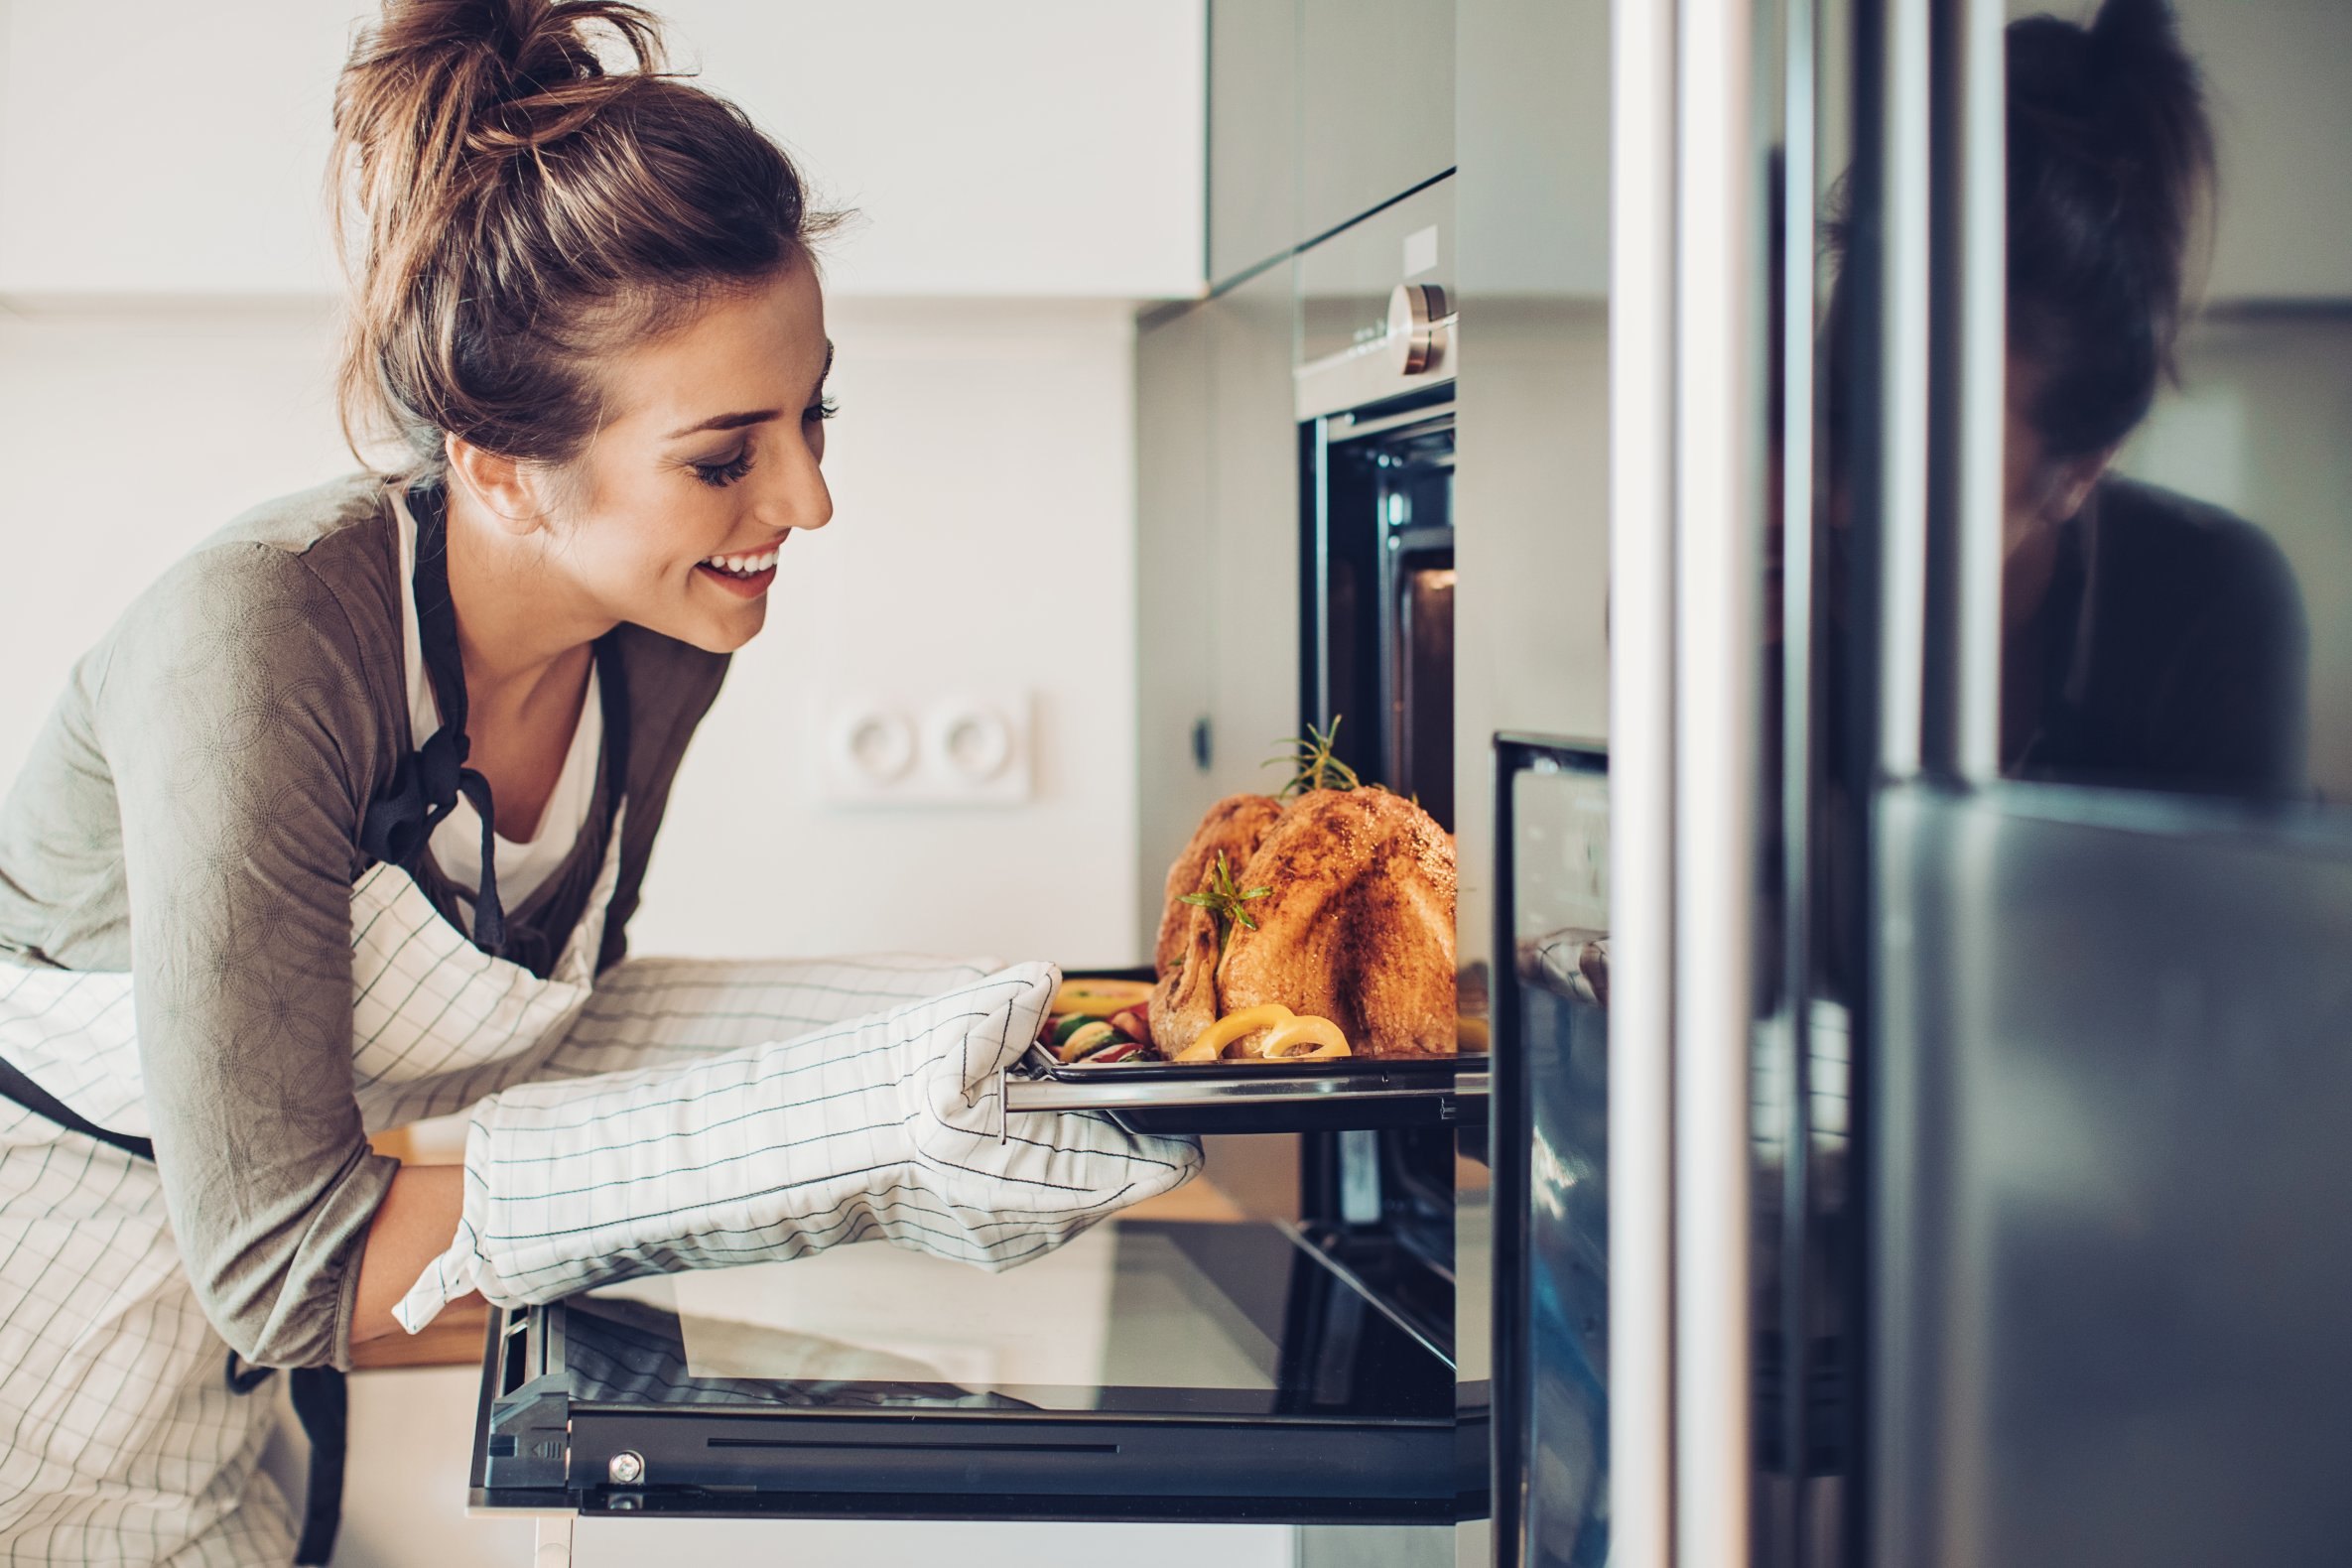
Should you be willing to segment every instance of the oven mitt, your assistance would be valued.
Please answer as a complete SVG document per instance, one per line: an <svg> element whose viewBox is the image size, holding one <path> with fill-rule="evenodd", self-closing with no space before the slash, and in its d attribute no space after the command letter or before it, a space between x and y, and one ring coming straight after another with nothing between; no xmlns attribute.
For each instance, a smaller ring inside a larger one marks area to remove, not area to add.
<svg viewBox="0 0 2352 1568"><path fill-rule="evenodd" d="M1201 1156L1193 1140L1132 1135L1095 1114L1023 1112L1001 1121L999 1075L1033 1040L1060 980L1054 966L1031 962L936 995L786 1041L762 1043L667 1067L509 1088L472 1109L461 1219L453 1245L425 1271L394 1311L412 1334L469 1290L504 1308L554 1299L608 1281L656 1272L783 1258L873 1237L996 1270L1045 1252L1115 1210L1173 1188L1198 1171Z"/></svg>

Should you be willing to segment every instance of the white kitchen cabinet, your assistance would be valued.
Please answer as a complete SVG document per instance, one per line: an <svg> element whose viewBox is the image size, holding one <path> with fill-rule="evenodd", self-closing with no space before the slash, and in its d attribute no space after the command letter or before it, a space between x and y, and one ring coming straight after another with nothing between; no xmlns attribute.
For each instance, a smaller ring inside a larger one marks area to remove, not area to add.
<svg viewBox="0 0 2352 1568"><path fill-rule="evenodd" d="M1155 298L1197 294L1203 273L1204 0L1027 0L987 8L947 0L905 0L887 7L820 5L808 0L655 0L677 63L737 103L795 153L823 202L856 208L857 220L828 245L828 276L837 295ZM316 295L335 286L321 195L333 82L354 21L374 9L356 0L238 0L222 7L134 0L96 8L64 0L0 0L0 297Z"/></svg>

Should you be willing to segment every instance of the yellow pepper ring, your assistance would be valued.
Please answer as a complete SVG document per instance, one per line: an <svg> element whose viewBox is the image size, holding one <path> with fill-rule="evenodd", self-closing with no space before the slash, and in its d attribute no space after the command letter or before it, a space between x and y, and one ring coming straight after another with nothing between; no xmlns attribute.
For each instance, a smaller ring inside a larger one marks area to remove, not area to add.
<svg viewBox="0 0 2352 1568"><path fill-rule="evenodd" d="M1231 1013L1212 1024L1174 1059L1179 1062L1203 1062L1217 1060L1226 1046L1256 1030L1273 1028L1290 1020L1294 1016L1288 1008L1277 1004L1263 1004Z"/></svg>
<svg viewBox="0 0 2352 1568"><path fill-rule="evenodd" d="M1269 1060L1318 1060L1351 1055L1351 1049L1342 1031L1333 1021L1319 1016L1297 1015L1271 1029L1261 1043L1259 1054Z"/></svg>

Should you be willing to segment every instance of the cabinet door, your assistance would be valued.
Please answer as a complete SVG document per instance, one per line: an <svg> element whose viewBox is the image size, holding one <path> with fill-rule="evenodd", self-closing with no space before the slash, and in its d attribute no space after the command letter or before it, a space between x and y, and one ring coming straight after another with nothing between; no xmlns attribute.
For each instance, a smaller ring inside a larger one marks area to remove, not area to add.
<svg viewBox="0 0 2352 1568"><path fill-rule="evenodd" d="M1204 610L1215 585L1211 532L1211 312L1195 305L1146 323L1137 339L1137 522L1138 921L1135 928L1149 944L1163 916L1163 882L1170 862L1191 835L1210 798L1205 754L1213 700L1212 643L1204 633Z"/></svg>
<svg viewBox="0 0 2352 1568"><path fill-rule="evenodd" d="M1293 268L1286 264L1266 272L1210 303L1212 413L1212 529L1215 582L1205 611L1214 652L1212 796L1276 787L1281 780L1260 765L1281 738L1300 731L1299 451L1293 389L1297 311Z"/></svg>
<svg viewBox="0 0 2352 1568"><path fill-rule="evenodd" d="M1300 14L1301 240L1323 234L1450 169L1455 161L1455 7L1449 0L1304 0Z"/></svg>
<svg viewBox="0 0 2352 1568"><path fill-rule="evenodd" d="M1286 251L1299 242L1299 0L1211 0L1209 11L1208 245L1209 277L1222 282Z"/></svg>
<svg viewBox="0 0 2352 1568"><path fill-rule="evenodd" d="M1269 789L1277 781L1258 764L1299 725L1299 457L1292 388L1296 311L1292 267L1287 262L1209 302L1149 325L1138 343L1138 580L1140 770L1138 892L1145 935L1157 931L1165 871L1213 801L1237 791Z"/></svg>

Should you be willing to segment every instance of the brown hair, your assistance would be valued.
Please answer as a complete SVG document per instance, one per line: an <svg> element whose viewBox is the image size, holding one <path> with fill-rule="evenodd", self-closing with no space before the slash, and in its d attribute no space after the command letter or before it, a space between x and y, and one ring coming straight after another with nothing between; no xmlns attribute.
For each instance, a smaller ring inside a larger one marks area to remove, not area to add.
<svg viewBox="0 0 2352 1568"><path fill-rule="evenodd" d="M2149 412L2159 380L2174 374L2174 344L2187 297L2191 255L2211 210L2215 148L2197 65L2182 48L2167 0L2106 0L2087 28L2043 15L2017 21L2007 28L2008 274L2011 342L2040 367L2044 380L2028 416L2054 457L2078 457L2116 447Z"/></svg>
<svg viewBox="0 0 2352 1568"><path fill-rule="evenodd" d="M509 457L560 465L587 446L603 413L588 359L619 336L660 331L719 291L755 285L799 259L831 219L811 212L790 160L734 106L665 71L656 22L645 9L617 0L387 0L376 24L360 31L337 84L330 176L352 304L337 385L344 429L356 452L367 435L398 436L425 476L440 473L446 434ZM630 67L608 67L598 43Z"/></svg>

